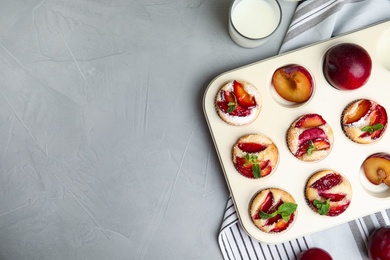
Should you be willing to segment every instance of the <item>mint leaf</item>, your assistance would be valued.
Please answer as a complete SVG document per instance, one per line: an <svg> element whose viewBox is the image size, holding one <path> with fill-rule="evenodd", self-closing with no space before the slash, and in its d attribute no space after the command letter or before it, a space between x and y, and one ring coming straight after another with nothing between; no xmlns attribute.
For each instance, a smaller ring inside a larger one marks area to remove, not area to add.
<svg viewBox="0 0 390 260"><path fill-rule="evenodd" d="M257 164L253 164L252 167L252 173L255 178L260 178L261 176L261 170L259 164L255 163Z"/></svg>
<svg viewBox="0 0 390 260"><path fill-rule="evenodd" d="M311 142L310 140L309 145L307 149L307 154L310 156L314 150L315 148L315 147L312 141Z"/></svg>
<svg viewBox="0 0 390 260"><path fill-rule="evenodd" d="M245 156L246 162L244 165L245 166L249 165L247 164L252 164L252 173L255 179L256 178L260 178L261 176L261 170L257 160L259 156L255 155L246 154Z"/></svg>
<svg viewBox="0 0 390 260"><path fill-rule="evenodd" d="M286 202L279 206L278 210L277 210L280 215L281 213L282 218L287 222L289 219L291 214L296 211L297 207L297 204L290 202Z"/></svg>
<svg viewBox="0 0 390 260"><path fill-rule="evenodd" d="M274 217L279 214L281 215L285 222L286 221L287 222L290 218L291 214L295 212L297 208L298 205L294 203L290 202L284 202L284 203L280 205L278 209L274 212L270 214L266 213L262 211L259 211L259 217L262 219L268 219Z"/></svg>
<svg viewBox="0 0 390 260"><path fill-rule="evenodd" d="M236 103L234 102L230 102L229 101L228 106L227 112L229 113L233 112L236 108Z"/></svg>
<svg viewBox="0 0 390 260"><path fill-rule="evenodd" d="M253 155L247 154L245 156L246 162L247 160L246 164L251 163L251 164L256 163L257 163L258 156L256 155L255 155L251 154Z"/></svg>
<svg viewBox="0 0 390 260"><path fill-rule="evenodd" d="M377 124L373 125L373 131L375 131L380 130L384 128L384 125L379 123L380 124Z"/></svg>
<svg viewBox="0 0 390 260"><path fill-rule="evenodd" d="M366 126L360 129L360 130L364 132L370 132L371 135L372 131L372 127L370 126Z"/></svg>
<svg viewBox="0 0 390 260"><path fill-rule="evenodd" d="M277 211L274 212L270 214L266 213L262 211L259 211L259 217L264 220L275 217L277 215Z"/></svg>
<svg viewBox="0 0 390 260"><path fill-rule="evenodd" d="M330 208L330 199L325 200L327 201L314 200L313 202L314 206L318 209L318 213L321 215L325 215L329 212Z"/></svg>
<svg viewBox="0 0 390 260"><path fill-rule="evenodd" d="M361 131L365 132L369 132L371 134L375 131L380 130L384 128L384 125L379 123L380 124L376 124L371 126L369 125L370 126L366 126L362 128L361 127Z"/></svg>

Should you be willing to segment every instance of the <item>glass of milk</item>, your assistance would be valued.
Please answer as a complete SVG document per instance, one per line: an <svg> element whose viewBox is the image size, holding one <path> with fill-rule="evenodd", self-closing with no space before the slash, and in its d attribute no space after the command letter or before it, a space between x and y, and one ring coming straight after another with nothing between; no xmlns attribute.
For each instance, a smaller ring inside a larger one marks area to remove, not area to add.
<svg viewBox="0 0 390 260"><path fill-rule="evenodd" d="M277 0L234 0L230 8L229 17L229 33L234 42L243 47L250 48L258 47L265 42L269 37L279 26L281 19L281 9Z"/></svg>

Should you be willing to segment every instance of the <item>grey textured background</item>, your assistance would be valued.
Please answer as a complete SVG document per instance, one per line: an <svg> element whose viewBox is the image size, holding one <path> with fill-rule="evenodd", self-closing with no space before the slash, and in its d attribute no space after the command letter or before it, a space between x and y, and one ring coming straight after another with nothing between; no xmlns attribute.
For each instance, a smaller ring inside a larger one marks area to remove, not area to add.
<svg viewBox="0 0 390 260"><path fill-rule="evenodd" d="M1 0L0 19L0 259L221 259L217 236L228 195L228 191L202 110L202 96L209 82L221 73L277 54L280 44L296 4L280 1L283 9L282 25L268 43L256 49L245 49L238 46L230 39L227 30L229 0L38 0Z"/></svg>

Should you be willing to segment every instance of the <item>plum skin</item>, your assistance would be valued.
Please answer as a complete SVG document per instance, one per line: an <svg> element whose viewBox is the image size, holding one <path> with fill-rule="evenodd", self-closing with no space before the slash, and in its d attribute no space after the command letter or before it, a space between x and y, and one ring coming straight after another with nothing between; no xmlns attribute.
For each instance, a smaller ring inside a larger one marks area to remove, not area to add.
<svg viewBox="0 0 390 260"><path fill-rule="evenodd" d="M356 44L350 43L340 43L330 48L325 54L323 69L327 81L334 87L340 90L353 90L362 87L368 80L371 74L372 62L370 55L364 48Z"/></svg>
<svg viewBox="0 0 390 260"><path fill-rule="evenodd" d="M323 249L315 247L314 247L302 252L298 255L297 260L331 260L333 259L329 253Z"/></svg>
<svg viewBox="0 0 390 260"><path fill-rule="evenodd" d="M390 226L385 226L387 227L382 227L375 230L369 237L367 246L369 259L372 260L390 260Z"/></svg>

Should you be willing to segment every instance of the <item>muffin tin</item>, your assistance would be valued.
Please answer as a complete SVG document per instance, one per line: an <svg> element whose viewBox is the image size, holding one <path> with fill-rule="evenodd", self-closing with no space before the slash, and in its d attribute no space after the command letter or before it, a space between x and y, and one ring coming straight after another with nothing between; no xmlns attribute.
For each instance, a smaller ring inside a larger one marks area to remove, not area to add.
<svg viewBox="0 0 390 260"><path fill-rule="evenodd" d="M386 185L374 186L368 182L361 169L361 165L367 156L379 152L390 152L390 129L387 130L381 140L373 144L363 145L352 142L343 133L340 122L342 111L349 102L361 98L368 98L378 102L390 113L390 20L319 43L226 72L215 78L209 85L204 93L203 106L205 115L228 187L232 196L241 225L250 236L265 243L278 243L335 226L386 208L390 206L390 190ZM368 51L372 60L372 71L368 82L360 89L349 91L341 91L331 87L324 77L322 70L323 56L331 46L344 42L357 43ZM334 133L334 145L329 155L321 161L308 163L300 161L291 154L286 144L286 132L292 122L298 117L307 113L318 113L330 124ZM323 169L333 169L344 175L351 182L353 195L349 208L342 214L336 217L321 216L313 212L305 201L304 190L307 179L314 173ZM248 212L250 200L259 190L270 187L277 187L285 190L293 196L298 205L295 223L286 231L279 234L270 234L260 231L252 222ZM260 113L255 121L245 126L232 126L220 119L215 109L215 97L221 85L233 79L249 81L259 89L263 101ZM237 172L232 162L232 147L240 136L256 133L262 134L272 139L277 146L280 154L278 165L272 174L262 179L247 179ZM298 64L308 69L313 77L315 86L313 95L309 101L299 106L288 105L275 98L271 84L272 73L278 68L288 64Z"/></svg>

